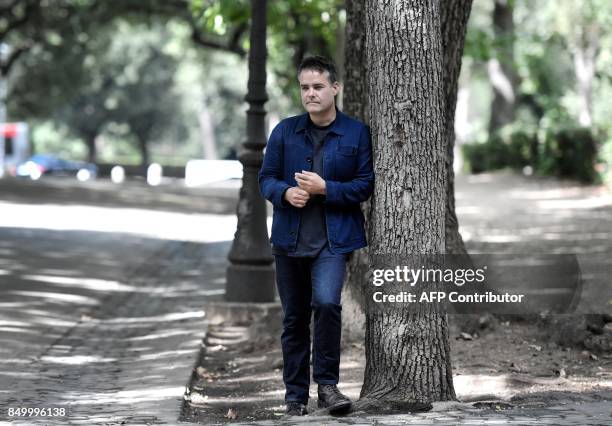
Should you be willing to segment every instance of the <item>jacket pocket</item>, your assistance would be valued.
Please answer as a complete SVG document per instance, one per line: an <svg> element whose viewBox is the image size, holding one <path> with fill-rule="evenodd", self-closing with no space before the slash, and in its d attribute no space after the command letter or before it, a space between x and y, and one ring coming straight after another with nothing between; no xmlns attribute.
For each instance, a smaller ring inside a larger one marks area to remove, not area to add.
<svg viewBox="0 0 612 426"><path fill-rule="evenodd" d="M335 161L335 179L342 182L350 180L354 177L357 166L357 147L349 145L339 145L334 153Z"/></svg>
<svg viewBox="0 0 612 426"><path fill-rule="evenodd" d="M337 149L338 153L344 156L355 156L357 152L357 148L356 146L346 145L339 145Z"/></svg>

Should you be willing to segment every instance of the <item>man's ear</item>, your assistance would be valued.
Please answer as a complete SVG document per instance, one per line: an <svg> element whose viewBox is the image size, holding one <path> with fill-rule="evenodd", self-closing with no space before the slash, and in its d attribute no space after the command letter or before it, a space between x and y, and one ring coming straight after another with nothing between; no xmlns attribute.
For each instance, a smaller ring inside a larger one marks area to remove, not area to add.
<svg viewBox="0 0 612 426"><path fill-rule="evenodd" d="M337 81L336 81L332 84L332 88L334 91L334 96L336 96L339 92L341 88L341 83Z"/></svg>

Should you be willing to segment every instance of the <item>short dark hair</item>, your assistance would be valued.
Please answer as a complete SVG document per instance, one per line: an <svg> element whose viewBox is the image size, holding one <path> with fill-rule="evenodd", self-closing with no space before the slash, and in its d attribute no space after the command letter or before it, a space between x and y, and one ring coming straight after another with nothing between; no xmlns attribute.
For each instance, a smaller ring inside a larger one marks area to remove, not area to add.
<svg viewBox="0 0 612 426"><path fill-rule="evenodd" d="M304 70L315 70L321 73L327 71L329 74L329 80L331 84L339 80L338 79L336 69L334 62L327 58L323 56L315 55L317 56L310 56L303 59L299 66L297 70L298 79L300 74Z"/></svg>

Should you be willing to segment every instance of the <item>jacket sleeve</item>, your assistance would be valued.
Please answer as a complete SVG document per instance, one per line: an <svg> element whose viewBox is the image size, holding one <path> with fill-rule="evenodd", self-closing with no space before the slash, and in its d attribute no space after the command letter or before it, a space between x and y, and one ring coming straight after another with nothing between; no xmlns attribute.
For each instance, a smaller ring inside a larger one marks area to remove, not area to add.
<svg viewBox="0 0 612 426"><path fill-rule="evenodd" d="M326 203L331 205L346 206L353 204L358 204L366 200L371 196L374 185L374 178L370 132L368 126L363 126L360 134L357 155L358 166L356 175L352 180L345 182L326 180Z"/></svg>
<svg viewBox="0 0 612 426"><path fill-rule="evenodd" d="M291 186L283 180L283 140L282 123L279 123L272 132L267 143L266 150L262 166L258 175L258 179L260 191L263 197L271 202L275 208L286 208L290 205L283 200L285 191Z"/></svg>

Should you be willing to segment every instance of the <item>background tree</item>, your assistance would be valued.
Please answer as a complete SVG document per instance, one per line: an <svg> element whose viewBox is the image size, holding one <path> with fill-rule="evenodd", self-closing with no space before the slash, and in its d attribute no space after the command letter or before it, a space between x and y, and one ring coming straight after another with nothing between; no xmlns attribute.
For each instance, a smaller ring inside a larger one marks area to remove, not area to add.
<svg viewBox="0 0 612 426"><path fill-rule="evenodd" d="M517 94L518 77L515 68L514 50L515 30L513 14L514 6L514 0L495 0L492 18L494 38L491 51L492 55L488 62L488 73L493 91L493 99L490 112L489 129L490 135L505 125L511 123L515 117L515 106Z"/></svg>
<svg viewBox="0 0 612 426"><path fill-rule="evenodd" d="M177 67L174 58L162 51L164 30L141 39L120 38L121 42L112 47L115 52L112 57L120 62L113 68L122 68L122 72L116 75L115 110L115 121L126 123L137 140L141 158L141 165L145 167L150 163L149 146L151 141L159 140L161 136L168 133L168 128L175 118L174 110L180 110L179 101L174 88L174 78Z"/></svg>

